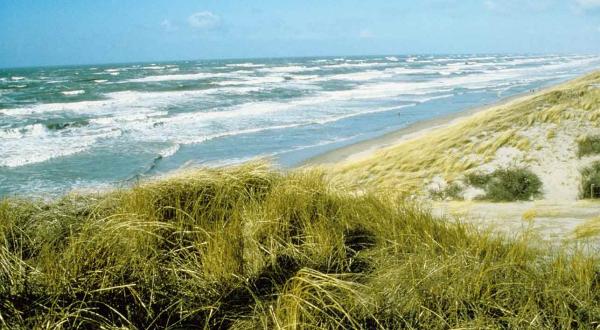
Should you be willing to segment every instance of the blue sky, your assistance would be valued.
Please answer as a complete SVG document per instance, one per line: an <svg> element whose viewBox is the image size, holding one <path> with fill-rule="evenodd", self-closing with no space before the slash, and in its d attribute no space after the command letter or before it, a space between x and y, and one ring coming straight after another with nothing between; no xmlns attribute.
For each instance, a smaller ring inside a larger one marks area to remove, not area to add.
<svg viewBox="0 0 600 330"><path fill-rule="evenodd" d="M400 1L380 0L263 0L259 1L203 0L0 0L0 67L169 60L183 59L345 55L440 53L600 53L600 0L404 0Z"/></svg>

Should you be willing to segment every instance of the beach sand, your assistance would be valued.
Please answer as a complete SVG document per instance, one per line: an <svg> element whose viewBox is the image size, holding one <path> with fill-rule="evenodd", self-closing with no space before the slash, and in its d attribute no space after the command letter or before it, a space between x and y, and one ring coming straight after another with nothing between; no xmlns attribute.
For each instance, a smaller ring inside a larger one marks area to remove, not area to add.
<svg viewBox="0 0 600 330"><path fill-rule="evenodd" d="M358 161L373 155L376 151L393 146L399 143L426 135L432 131L452 125L475 114L500 106L515 102L519 102L525 99L544 93L548 90L553 88L557 85L553 85L544 88L531 91L504 98L498 101L493 103L466 109L455 113L449 114L426 120L416 122L398 130L370 139L335 149L308 159L299 164L299 167L319 165L327 165L338 164L342 162L351 162Z"/></svg>

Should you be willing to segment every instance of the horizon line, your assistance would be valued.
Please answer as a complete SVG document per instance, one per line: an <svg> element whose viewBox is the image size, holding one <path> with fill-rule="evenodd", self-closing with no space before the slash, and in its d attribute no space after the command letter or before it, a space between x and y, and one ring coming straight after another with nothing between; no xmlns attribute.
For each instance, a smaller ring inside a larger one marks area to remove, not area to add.
<svg viewBox="0 0 600 330"><path fill-rule="evenodd" d="M463 53L459 52L437 53L401 53L395 54L391 53L385 54L346 54L324 55L311 55L289 56L268 56L246 57L214 57L187 59L146 60L134 61L97 62L93 63L69 64L64 63L58 64L36 65L14 66L0 66L0 70L48 68L59 67L96 66L114 65L139 64L177 62L214 61L258 60L304 58L319 58L342 57L363 57L386 56L430 56L459 55L514 55L537 56L545 55L546 56L589 56L600 55L600 53L564 53L556 52L552 53L522 52L491 52L471 53L467 52Z"/></svg>

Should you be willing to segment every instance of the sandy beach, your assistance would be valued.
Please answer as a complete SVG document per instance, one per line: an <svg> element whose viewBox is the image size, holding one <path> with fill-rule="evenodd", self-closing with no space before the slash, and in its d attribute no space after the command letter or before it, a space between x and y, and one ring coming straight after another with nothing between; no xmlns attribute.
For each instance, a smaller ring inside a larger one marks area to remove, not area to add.
<svg viewBox="0 0 600 330"><path fill-rule="evenodd" d="M475 114L487 111L487 110L512 103L516 103L531 97L542 94L558 85L559 85L571 80L563 82L532 91L527 92L504 98L496 102L480 106L470 108L454 113L433 118L428 120L418 121L398 130L385 134L381 136L338 148L324 153L308 159L298 166L308 166L334 164L357 161L363 159L384 148L393 146L401 142L420 137L438 129L450 126L470 117Z"/></svg>

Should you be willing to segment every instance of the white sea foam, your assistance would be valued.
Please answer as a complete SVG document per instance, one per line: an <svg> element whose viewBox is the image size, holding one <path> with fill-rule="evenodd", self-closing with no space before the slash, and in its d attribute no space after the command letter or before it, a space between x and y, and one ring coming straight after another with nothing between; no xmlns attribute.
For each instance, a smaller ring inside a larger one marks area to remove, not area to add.
<svg viewBox="0 0 600 330"><path fill-rule="evenodd" d="M93 132L88 130L83 134L77 134L70 130L58 132L50 132L40 124L36 124L30 129L27 128L21 131L22 136L17 139L12 139L0 140L0 148L6 152L0 160L0 166L9 167L14 167L43 162L53 158L71 155L77 153L87 150L99 140L102 139L118 137L122 132L114 129L104 129Z"/></svg>
<svg viewBox="0 0 600 330"><path fill-rule="evenodd" d="M172 156L178 152L180 148L180 144L175 144L171 146L162 150L159 153L162 158L167 158Z"/></svg>
<svg viewBox="0 0 600 330"><path fill-rule="evenodd" d="M232 80L213 82L210 84L222 86L247 85L257 85L266 84L277 83L285 81L285 78L280 76L266 76L262 77L245 77L241 79L236 80Z"/></svg>
<svg viewBox="0 0 600 330"><path fill-rule="evenodd" d="M328 65L324 65L323 68L329 68L327 69L336 68L356 68L373 67L377 67L386 66L390 65L390 63L380 62L360 62L356 63L346 62L345 63L333 64Z"/></svg>
<svg viewBox="0 0 600 330"><path fill-rule="evenodd" d="M140 111L153 112L174 104L189 102L198 98L204 98L217 96L220 97L226 94L245 94L249 92L261 90L263 86L257 85L258 86L236 87L223 87L201 90L158 92L142 92L130 91L114 92L105 94L106 100L57 103L47 103L18 108L4 109L0 109L0 114L16 117L24 117L46 113L64 112L85 115L93 115L100 116L124 114ZM284 78L277 78L278 81ZM247 85L253 82L246 82Z"/></svg>
<svg viewBox="0 0 600 330"><path fill-rule="evenodd" d="M5 139L19 139L30 136L42 136L46 134L46 129L44 125L40 124L30 124L32 125L27 125L23 127L15 128L10 128L0 131L0 138Z"/></svg>
<svg viewBox="0 0 600 330"><path fill-rule="evenodd" d="M235 67L250 68L255 68L262 67L266 66L263 64L245 63L236 63L234 64L228 64L225 66L230 67Z"/></svg>
<svg viewBox="0 0 600 330"><path fill-rule="evenodd" d="M63 95L70 96L80 95L85 93L85 90L74 90L70 91L65 91L61 92Z"/></svg>
<svg viewBox="0 0 600 330"><path fill-rule="evenodd" d="M273 153L272 156L280 155L292 152L308 149L338 143L348 141L356 138L360 136L360 135L361 134L353 136L336 138L332 139L324 140L314 144L304 145L292 148L293 149Z"/></svg>
<svg viewBox="0 0 600 330"><path fill-rule="evenodd" d="M229 77L233 76L232 74L220 73L213 73L199 72L201 73L179 74L167 75L163 75L149 76L140 78L136 78L123 81L124 83L129 82L153 82L176 81L199 80L205 79L209 79L223 77Z"/></svg>
<svg viewBox="0 0 600 330"><path fill-rule="evenodd" d="M394 111L414 104L391 107L373 107L381 99L419 103L452 96L457 88L500 90L554 77L558 71L568 75L571 70L598 61L598 57L577 59L535 66L512 66L508 69L495 68L501 63L514 60L477 59L465 58L453 57L446 62L428 63L426 67L413 68L401 61L378 68L379 62L351 60L336 64L353 65L351 72L331 75L297 75L292 73L311 68L300 65L275 66L253 71L228 73L231 79L214 83L214 88L202 90L158 92L123 91L105 94L105 100L33 105L21 108L0 109L0 113L10 116L42 116L46 113L57 112L73 113L90 118L87 126L48 131L43 125L0 131L0 149L16 154L0 162L0 166L18 166L91 149L103 139L122 135L131 141L168 142L170 147L159 151L164 158L177 152L177 145L200 143L213 139L309 125L326 125L332 122L379 112ZM287 88L314 89L309 95L281 101L250 101L232 106L225 104L208 108L201 105L215 103L231 94L244 94L280 86ZM350 89L331 91L317 90L322 82L334 79L353 81ZM174 79L191 74L144 77L152 79ZM17 141L23 141L23 152L16 149ZM177 113L183 106L191 112ZM407 74L423 75L415 80Z"/></svg>
<svg viewBox="0 0 600 330"><path fill-rule="evenodd" d="M103 79L98 79L93 81L96 83L104 83L108 81L109 80Z"/></svg>
<svg viewBox="0 0 600 330"><path fill-rule="evenodd" d="M6 109L0 109L0 113L13 116L25 116L38 113L64 111L85 114L100 115L124 113L139 108L156 109L181 102L188 102L190 99L212 95L219 96L225 93L237 93L241 94L259 90L270 84L281 83L285 81L285 77L277 76L241 76L234 80L229 80L213 83L223 87L204 90L169 92L120 92L106 94L107 100L97 101L87 101L71 103L60 103L40 104L22 108ZM360 85L353 89L344 91L322 93L315 95L316 99L374 98L407 94L419 94L434 92L438 89L449 87L485 88L495 85L498 81L525 78L532 75L541 76L540 72L554 72L559 69L574 67L587 64L583 62L591 59L584 59L576 63L558 64L548 68L519 68L458 76L445 76L444 78L418 82L404 81L397 82L389 81ZM380 78L390 78L384 74L411 72L438 72L440 70L420 69L388 68ZM368 72L351 73L345 78L360 80L378 79L378 72ZM324 76L322 80L327 80L337 76ZM317 81L322 78L315 78Z"/></svg>
<svg viewBox="0 0 600 330"><path fill-rule="evenodd" d="M136 112L128 112L128 113L116 116L102 117L91 119L88 121L92 124L102 125L109 126L118 126L122 129L126 131L128 123L150 125L154 124L157 120L149 121L149 119L155 119L169 115L167 111L151 111L147 109L143 109Z"/></svg>
<svg viewBox="0 0 600 330"><path fill-rule="evenodd" d="M335 115L314 121L313 123L322 125L354 117L367 115L370 114L381 113L385 112L396 111L404 108L411 107L415 106L417 104L410 104L406 105L402 105L390 107L385 107L368 110L364 110L356 112L340 115Z"/></svg>
<svg viewBox="0 0 600 330"><path fill-rule="evenodd" d="M366 71L350 73L330 75L326 76L319 76L311 80L318 81L342 80L355 81L366 81L370 80L387 78L392 77L391 72L384 71L380 70L373 70L369 71Z"/></svg>
<svg viewBox="0 0 600 330"><path fill-rule="evenodd" d="M386 60L394 62L398 62L400 60L397 57L393 56L388 56L390 57L385 57Z"/></svg>
<svg viewBox="0 0 600 330"><path fill-rule="evenodd" d="M18 76L13 76L12 75L11 80L15 81L24 80L25 78L26 77Z"/></svg>
<svg viewBox="0 0 600 330"><path fill-rule="evenodd" d="M14 128L5 128L7 129L0 130L0 140L9 139L17 139L23 136L22 129Z"/></svg>
<svg viewBox="0 0 600 330"><path fill-rule="evenodd" d="M274 73L293 73L297 72L314 71L322 69L318 67L310 67L294 65L295 66L283 66L264 68L257 70L261 72Z"/></svg>

